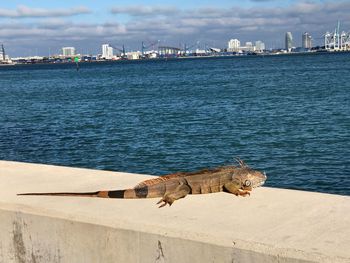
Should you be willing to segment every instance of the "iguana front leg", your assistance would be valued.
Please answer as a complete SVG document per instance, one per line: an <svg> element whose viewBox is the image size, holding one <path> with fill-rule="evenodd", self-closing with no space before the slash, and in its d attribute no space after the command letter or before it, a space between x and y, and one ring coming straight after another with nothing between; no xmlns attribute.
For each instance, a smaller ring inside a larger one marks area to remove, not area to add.
<svg viewBox="0 0 350 263"><path fill-rule="evenodd" d="M190 193L191 190L189 186L183 182L181 182L179 186L172 192L166 193L163 197L157 204L164 202L164 203L159 206L159 208L163 207L167 204L169 204L170 207L174 201L185 197L186 195Z"/></svg>
<svg viewBox="0 0 350 263"><path fill-rule="evenodd" d="M235 196L239 196L240 195L246 197L244 196L250 195L251 188L247 187L246 186L243 190L242 187L241 182L237 180L232 180L234 181L229 182L224 185L225 190L226 190L231 193L237 195Z"/></svg>

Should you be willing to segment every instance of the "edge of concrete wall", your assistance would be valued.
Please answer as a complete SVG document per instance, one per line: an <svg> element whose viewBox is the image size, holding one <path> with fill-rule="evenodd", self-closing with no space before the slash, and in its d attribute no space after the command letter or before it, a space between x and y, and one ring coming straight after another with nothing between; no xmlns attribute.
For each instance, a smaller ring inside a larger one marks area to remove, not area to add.
<svg viewBox="0 0 350 263"><path fill-rule="evenodd" d="M350 254L348 244L350 244L350 197L263 187L255 190L250 198L237 198L225 193L191 196L177 202L170 208L158 209L155 205L156 199L134 200L119 200L90 198L42 197L18 197L17 193L35 191L89 191L103 189L114 189L130 187L150 176L44 165L0 161L0 262L243 262L350 262Z"/></svg>

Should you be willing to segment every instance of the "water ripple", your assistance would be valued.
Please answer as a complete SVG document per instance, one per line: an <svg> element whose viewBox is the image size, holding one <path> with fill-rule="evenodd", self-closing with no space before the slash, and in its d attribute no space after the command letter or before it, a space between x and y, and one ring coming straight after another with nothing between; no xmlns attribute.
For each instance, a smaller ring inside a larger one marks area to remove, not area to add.
<svg viewBox="0 0 350 263"><path fill-rule="evenodd" d="M350 54L335 54L331 55L259 57L224 59L212 59L165 61L149 61L96 64L82 64L78 73L72 65L37 65L0 68L0 159L84 167L160 175L176 171L186 171L232 163L234 157L239 156L255 167L266 171L269 177L266 185L270 186L350 195L350 73Z"/></svg>

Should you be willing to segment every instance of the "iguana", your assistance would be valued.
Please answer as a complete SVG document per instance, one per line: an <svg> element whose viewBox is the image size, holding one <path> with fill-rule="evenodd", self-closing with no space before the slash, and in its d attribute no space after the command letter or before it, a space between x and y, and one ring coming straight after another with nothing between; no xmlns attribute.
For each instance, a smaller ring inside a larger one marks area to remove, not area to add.
<svg viewBox="0 0 350 263"><path fill-rule="evenodd" d="M146 198L150 198L163 197L157 204L162 204L158 207L163 207L167 204L172 205L174 201L184 197L188 194L204 194L218 192L228 192L238 196L245 196L249 195L253 188L263 185L267 177L264 173L252 169L241 160L238 160L239 166L224 166L213 169L209 169L193 172L180 172L166 175L151 179L146 180L140 183L131 189L75 193L64 192L60 193L24 193L18 195L37 195L60 196L76 196L89 197L112 198L123 198L127 199Z"/></svg>

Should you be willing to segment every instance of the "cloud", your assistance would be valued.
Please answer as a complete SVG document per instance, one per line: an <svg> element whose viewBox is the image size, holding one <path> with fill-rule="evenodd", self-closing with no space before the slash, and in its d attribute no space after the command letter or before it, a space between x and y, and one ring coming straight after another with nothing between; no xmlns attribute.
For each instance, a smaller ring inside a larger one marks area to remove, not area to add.
<svg viewBox="0 0 350 263"><path fill-rule="evenodd" d="M220 43L219 46L226 47L227 41L231 38L239 38L242 42L249 41L261 40L265 41L268 47L283 47L284 37L285 32L290 31L293 33L296 47L301 45L301 34L306 31L312 34L315 44L322 44L322 37L325 32L334 28L337 20L343 21L342 28L348 32L350 29L350 22L348 16L350 9L350 2L346 1L331 2L329 1L308 1L301 0L286 6L244 7L234 6L225 8L217 7L201 7L193 9L176 9L171 12L165 12L164 10L170 11L170 8L162 7L153 8L142 6L136 7L134 6L122 8L115 10L114 14L120 14L129 15L130 19L125 25L126 31L129 36L133 35L135 40L147 38L161 39L165 42L172 42L178 45L179 41L195 43L198 40L205 41L211 43Z"/></svg>
<svg viewBox="0 0 350 263"><path fill-rule="evenodd" d="M146 16L163 15L168 15L166 16L178 14L179 10L175 7L169 6L154 6L156 7L150 6L130 6L126 7L114 7L111 9L111 13L114 14L126 14L132 16Z"/></svg>
<svg viewBox="0 0 350 263"><path fill-rule="evenodd" d="M0 17L15 18L26 18L33 17L31 18L40 17L62 17L73 16L83 14L88 14L92 12L87 8L82 6L78 7L75 7L67 9L51 9L35 8L31 8L23 5L19 5L15 10L9 9L0 9Z"/></svg>
<svg viewBox="0 0 350 263"><path fill-rule="evenodd" d="M292 31L296 46L301 46L301 34L306 31L312 34L315 44L322 44L322 35L327 31L334 29L338 20L342 21L341 30L350 31L350 25L349 15L350 9L350 2L330 2L298 1L288 6L240 7L234 6L225 8L215 7L202 7L191 9L184 9L168 6L136 6L116 7L107 11L115 15L107 17L112 21L77 23L73 18L62 16L74 13L78 14L77 9L61 10L52 11L50 16L40 18L39 15L43 15L42 9L30 9L32 12L15 10L17 17L20 13L24 15L35 14L37 18L29 21L21 19L12 19L15 15L10 13L8 23L3 23L0 29L0 38L12 48L20 45L54 45L58 47L65 45L73 45L91 48L95 53L100 52L100 43L107 42L120 46L124 43L128 49L140 49L141 41L154 40L161 40L161 45L168 45L179 46L180 42L189 44L199 42L218 47L226 47L228 39L237 38L242 42L260 40L264 41L268 47L283 47L285 32ZM4 10L0 10L0 15ZM130 17L125 19L125 15Z"/></svg>
<svg viewBox="0 0 350 263"><path fill-rule="evenodd" d="M13 24L4 24L0 29L0 37L6 36L7 39L12 39L16 40L26 38L29 36L34 38L38 40L43 39L43 40L47 39L68 40L77 38L82 39L88 40L89 38L100 37L113 36L120 35L126 33L125 26L118 23L103 23L99 24L81 23L76 23L68 22L60 20L50 20L44 22L32 24L25 24L25 25L17 23Z"/></svg>

